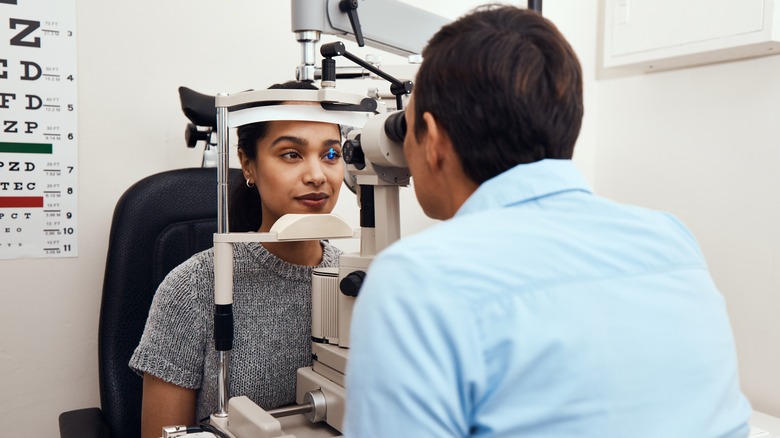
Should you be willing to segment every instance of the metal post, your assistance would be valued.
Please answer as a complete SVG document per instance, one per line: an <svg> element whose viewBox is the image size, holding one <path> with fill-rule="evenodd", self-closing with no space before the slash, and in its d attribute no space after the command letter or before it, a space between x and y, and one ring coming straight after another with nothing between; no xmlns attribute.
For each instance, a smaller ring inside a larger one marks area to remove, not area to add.
<svg viewBox="0 0 780 438"><path fill-rule="evenodd" d="M227 120L228 112L226 107L217 107L217 130L218 164L217 169L218 173L217 177L218 187L217 189L218 215L217 221L218 233L229 233L228 216L228 191L229 157L228 134ZM225 94L220 93L219 96L225 96Z"/></svg>
<svg viewBox="0 0 780 438"><path fill-rule="evenodd" d="M228 129L227 122L228 112L227 108L217 106L217 115L218 155L217 179L218 189L217 197L218 205L217 232L221 234L229 233L228 210L228 188L229 162ZM217 321L217 316L221 307L230 307L230 330L229 337L232 342L232 279L229 303L220 303L215 299L215 342L218 352L218 404L217 411L214 415L218 417L227 417L228 390L229 348L224 348L219 338L224 335L216 332L224 326ZM215 249L215 284L217 283L216 275L218 274ZM232 258L231 256L230 271L232 278ZM232 248L229 253L232 256ZM219 94L220 97L226 94Z"/></svg>

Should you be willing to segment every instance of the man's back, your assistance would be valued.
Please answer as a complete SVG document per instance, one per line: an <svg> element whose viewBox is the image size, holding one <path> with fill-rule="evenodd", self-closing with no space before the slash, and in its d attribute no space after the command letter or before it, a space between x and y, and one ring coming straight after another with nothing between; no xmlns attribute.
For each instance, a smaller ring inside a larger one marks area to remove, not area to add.
<svg viewBox="0 0 780 438"><path fill-rule="evenodd" d="M348 412L351 431L358 437L370 427L384 435L415 436L692 437L746 437L750 406L739 391L734 345L723 300L713 283L694 237L670 215L618 204L593 196L569 160L546 160L519 166L483 184L452 219L392 246L370 272L355 312L348 384L355 410ZM387 418L409 418L409 423L385 424L375 413L384 411Z"/></svg>

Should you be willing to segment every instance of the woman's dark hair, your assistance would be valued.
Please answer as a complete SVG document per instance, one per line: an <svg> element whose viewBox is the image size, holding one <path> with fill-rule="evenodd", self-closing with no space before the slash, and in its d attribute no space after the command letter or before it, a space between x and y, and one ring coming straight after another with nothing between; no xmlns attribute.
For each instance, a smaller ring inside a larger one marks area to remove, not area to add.
<svg viewBox="0 0 780 438"><path fill-rule="evenodd" d="M242 173L239 178L231 178L230 183L229 214L229 224L231 232L243 232L258 231L262 222L262 212L260 195L256 187L248 187ZM237 127L238 142L237 146L250 160L255 161L257 157L257 144L266 134L269 122L257 122ZM272 85L269 89L295 89L318 90L316 86L310 82L294 81L289 81L284 83Z"/></svg>
<svg viewBox="0 0 780 438"><path fill-rule="evenodd" d="M423 113L430 112L442 126L453 143L467 177L479 184L519 164L534 162L547 158L570 159L580 130L583 114L582 77L580 64L572 48L554 25L535 11L509 6L489 5L441 28L431 39L423 52L423 62L417 74L414 93L415 135L419 138L426 130Z"/></svg>

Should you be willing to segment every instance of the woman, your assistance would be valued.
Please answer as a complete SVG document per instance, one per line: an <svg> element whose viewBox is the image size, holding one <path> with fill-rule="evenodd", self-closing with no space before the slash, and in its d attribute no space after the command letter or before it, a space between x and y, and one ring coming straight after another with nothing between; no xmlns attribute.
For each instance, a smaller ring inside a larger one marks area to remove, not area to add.
<svg viewBox="0 0 780 438"><path fill-rule="evenodd" d="M324 241L234 244L234 343L230 354L229 397L245 395L265 409L294 403L296 370L311 364L310 336L311 326L311 276L313 267L338 266L339 251ZM217 407L217 357L213 344L213 249L195 255L172 271L158 287L141 341L129 365L143 377L142 437L159 437L162 425L191 424L213 413ZM231 192L231 231L268 231L277 219L287 213L330 213L335 206L343 177L339 126L334 124L302 121L270 121L238 127L238 153L245 181ZM309 83L287 82L270 88L296 89L317 89Z"/></svg>

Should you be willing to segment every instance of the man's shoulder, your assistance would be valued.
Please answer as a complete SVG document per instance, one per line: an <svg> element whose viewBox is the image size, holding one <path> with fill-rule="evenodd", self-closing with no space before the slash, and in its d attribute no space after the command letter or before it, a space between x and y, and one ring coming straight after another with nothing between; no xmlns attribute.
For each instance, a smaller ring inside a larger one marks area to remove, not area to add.
<svg viewBox="0 0 780 438"><path fill-rule="evenodd" d="M689 245L697 246L698 244L694 235L684 222L674 214L670 212L632 204L617 202L607 198L596 197L606 216L611 217L616 221L631 223L632 222L648 230L654 230L668 239L673 241L684 242Z"/></svg>
<svg viewBox="0 0 780 438"><path fill-rule="evenodd" d="M416 233L406 236L395 242L382 253L395 256L406 255L429 255L439 253L447 253L452 251L452 246L457 244L455 237L467 231L467 224L456 218L436 223Z"/></svg>

